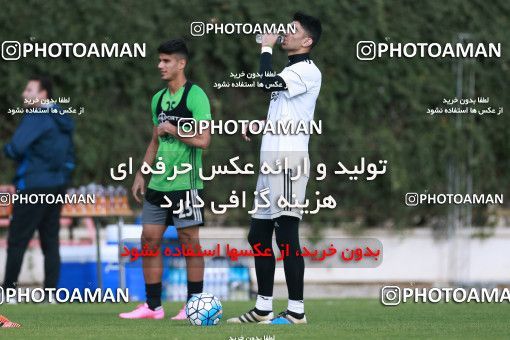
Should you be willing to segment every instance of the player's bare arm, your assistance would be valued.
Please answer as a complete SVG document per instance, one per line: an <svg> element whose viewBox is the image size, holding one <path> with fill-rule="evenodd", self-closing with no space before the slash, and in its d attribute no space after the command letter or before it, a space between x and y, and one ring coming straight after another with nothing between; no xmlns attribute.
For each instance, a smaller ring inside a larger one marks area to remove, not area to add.
<svg viewBox="0 0 510 340"><path fill-rule="evenodd" d="M159 144L158 135L158 128L154 126L151 140L147 148L143 161L148 164L152 164L154 162L157 152ZM144 195L145 189L145 181L141 172L141 170L138 170L135 176L134 182L132 188L132 192L133 196L138 203L141 203L141 199L138 194Z"/></svg>

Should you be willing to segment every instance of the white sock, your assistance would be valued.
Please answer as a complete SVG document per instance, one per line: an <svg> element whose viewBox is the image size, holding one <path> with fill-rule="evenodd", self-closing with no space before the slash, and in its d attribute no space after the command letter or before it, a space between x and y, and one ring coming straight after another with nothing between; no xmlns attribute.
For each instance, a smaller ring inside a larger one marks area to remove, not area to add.
<svg viewBox="0 0 510 340"><path fill-rule="evenodd" d="M271 311L273 310L272 306L273 298L272 296L267 296L257 295L256 303L255 308L262 311Z"/></svg>
<svg viewBox="0 0 510 340"><path fill-rule="evenodd" d="M304 313L304 301L302 300L290 300L289 298L288 303L288 307L287 309L292 312L300 314Z"/></svg>

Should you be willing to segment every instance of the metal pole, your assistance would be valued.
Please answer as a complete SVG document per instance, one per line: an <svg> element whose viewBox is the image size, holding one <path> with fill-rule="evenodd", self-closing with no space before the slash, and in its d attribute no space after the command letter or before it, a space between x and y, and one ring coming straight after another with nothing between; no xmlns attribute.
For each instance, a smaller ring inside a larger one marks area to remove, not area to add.
<svg viewBox="0 0 510 340"><path fill-rule="evenodd" d="M118 252L119 274L119 285L122 290L126 289L125 274L125 269L123 260L121 254L123 250L123 248L122 229L124 225L124 221L122 216L120 216L118 222L117 226L118 226Z"/></svg>
<svg viewBox="0 0 510 340"><path fill-rule="evenodd" d="M96 267L97 279L98 287L102 290L103 286L102 279L102 261L100 245L100 226L99 221L97 218L93 218L94 223L96 232Z"/></svg>

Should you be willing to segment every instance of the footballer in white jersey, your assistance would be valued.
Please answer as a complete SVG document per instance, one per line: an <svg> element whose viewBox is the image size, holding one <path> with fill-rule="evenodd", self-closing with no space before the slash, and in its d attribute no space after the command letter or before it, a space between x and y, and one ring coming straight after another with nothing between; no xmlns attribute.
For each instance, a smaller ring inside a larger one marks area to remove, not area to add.
<svg viewBox="0 0 510 340"><path fill-rule="evenodd" d="M274 35L263 35L260 59L261 88L270 93L268 114L266 118L260 153L260 168L266 163L272 168L282 167L285 171L277 172L260 171L256 189L259 195L256 195L248 239L252 248L262 250L271 249L271 256L254 256L258 289L257 300L253 309L239 316L226 320L232 323L301 324L307 323L304 308L303 292L304 288L304 260L301 254L298 226L303 214L298 207L278 203L298 202L304 203L309 173L308 145L311 131L304 132L291 129L290 133L282 133L282 130L270 130L276 133L268 133L268 124L274 127L282 123L297 124L301 122L308 124L313 120L316 103L321 87L321 73L311 58L310 51L318 43L322 30L320 21L313 17L300 12L294 15L293 22L295 30L286 34L281 46L288 56L288 65L277 75L272 69L272 59L273 47L278 37ZM276 242L281 251L287 251L289 255L284 257L284 269L289 298L287 309L275 316L273 312L273 291L275 267L275 259L272 243L273 233L276 237ZM250 141L249 137L244 134L244 139Z"/></svg>
<svg viewBox="0 0 510 340"><path fill-rule="evenodd" d="M308 154L309 132L292 133L288 129L289 133L267 133L263 135L260 153L260 164L266 162L271 165L276 165L277 160L285 169L285 164L289 166L287 170L278 175L268 174L259 174L256 189L258 193L267 188L269 189L267 197L271 203L269 207L259 209L251 216L262 219L273 219L283 215L294 216L302 219L301 209L297 208L280 207L277 202L282 195L290 203L294 202L303 203L305 199L306 188L310 171L310 163ZM321 86L321 73L308 54L289 55L289 64L278 74L284 81L286 85L286 90L272 91L266 122L276 127L282 122L286 126L295 127L302 123L306 127L313 120L316 102ZM259 196L255 196L256 204L260 206L264 203ZM301 172L296 168L301 166Z"/></svg>

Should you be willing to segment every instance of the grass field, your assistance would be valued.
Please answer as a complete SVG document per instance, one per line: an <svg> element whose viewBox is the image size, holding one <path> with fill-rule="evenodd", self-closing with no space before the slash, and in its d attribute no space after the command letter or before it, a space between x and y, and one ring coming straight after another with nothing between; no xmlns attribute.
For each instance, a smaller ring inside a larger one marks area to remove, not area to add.
<svg viewBox="0 0 510 340"><path fill-rule="evenodd" d="M131 309L136 304L120 305L63 304L59 305L37 304L0 305L0 313L12 320L22 324L22 329L0 329L0 338L62 338L139 339L152 338L175 339L233 339L242 337L246 340L257 337L272 336L277 340L284 339L343 339L360 338L385 339L434 338L479 339L510 338L510 306L505 304L456 304L452 303L432 304L413 304L409 303L393 307L385 307L376 299L335 299L333 300L306 300L305 305L308 321L308 325L261 325L255 324L233 325L224 322L226 318L234 316L246 311L253 306L253 302L223 302L224 316L219 325L208 327L190 326L187 321L172 321L167 318L174 314L180 306L175 303L165 303L165 310L168 317L164 320L122 320L117 317L117 313ZM275 301L275 310L279 312L286 307L286 300Z"/></svg>

